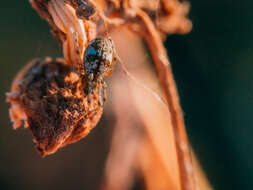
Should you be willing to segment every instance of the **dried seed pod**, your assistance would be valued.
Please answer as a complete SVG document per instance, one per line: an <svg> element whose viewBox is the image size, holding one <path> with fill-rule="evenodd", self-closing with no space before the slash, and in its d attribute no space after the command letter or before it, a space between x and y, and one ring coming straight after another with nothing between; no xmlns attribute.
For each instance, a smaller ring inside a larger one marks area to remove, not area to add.
<svg viewBox="0 0 253 190"><path fill-rule="evenodd" d="M12 86L12 91L7 96L7 101L11 103L10 115L14 123L16 128L20 126L22 120L26 123L26 127L28 127L32 133L35 145L37 150L41 156L52 154L60 148L70 143L72 143L86 136L89 132L98 122L102 114L103 108L103 104L105 97L105 87L103 79L94 83L92 92L90 92L88 101L86 90L88 84L85 79L70 66L63 64L65 62L61 59L55 60L48 58L43 60L39 59L34 60L19 73Z"/></svg>

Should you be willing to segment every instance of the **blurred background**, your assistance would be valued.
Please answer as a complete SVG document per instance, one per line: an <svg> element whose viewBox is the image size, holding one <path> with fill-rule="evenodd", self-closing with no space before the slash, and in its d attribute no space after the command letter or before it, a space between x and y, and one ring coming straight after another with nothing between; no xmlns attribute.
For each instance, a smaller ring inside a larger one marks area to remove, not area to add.
<svg viewBox="0 0 253 190"><path fill-rule="evenodd" d="M170 35L165 42L172 65L180 96L189 138L195 152L210 182L214 189L253 189L253 142L252 138L253 130L253 30L253 2L249 0L236 1L218 0L207 1L191 0L191 6L190 17L193 22L193 31L187 35ZM49 32L49 27L46 22L41 20L37 14L31 7L28 0L1 1L0 14L0 57L1 61L0 78L0 153L0 189L89 189L95 189L100 181L103 174L104 161L109 149L109 142L111 126L106 124L113 121L114 116L106 112L99 124L86 139L65 148L53 155L42 160L34 151L30 133L24 130L13 131L8 114L9 105L5 104L5 92L9 91L12 80L21 67L34 57L43 57L49 55L53 57L61 56L61 49Z"/></svg>

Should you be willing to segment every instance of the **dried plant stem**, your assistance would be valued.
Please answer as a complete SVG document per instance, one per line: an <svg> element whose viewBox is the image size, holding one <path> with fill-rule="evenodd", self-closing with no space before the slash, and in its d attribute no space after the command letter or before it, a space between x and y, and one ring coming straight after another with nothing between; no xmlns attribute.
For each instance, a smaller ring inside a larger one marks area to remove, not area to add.
<svg viewBox="0 0 253 190"><path fill-rule="evenodd" d="M140 85L133 81L134 80L140 81L141 84L148 84L148 88L153 89L157 92L159 92L159 85L156 81L155 74L146 62L153 62L148 58L142 56L146 55L146 48L144 48L142 38L137 34L130 31L128 27L125 26L113 31L110 35L112 37L123 64L126 63L127 70L134 76L133 80L129 80L129 75L128 77L121 72L115 72L113 76L114 80L114 84L111 84L113 90L111 94L114 94L113 101L120 109L126 113L128 118L129 113L134 114L135 117L130 116L132 120L137 116L136 121L140 122L142 135L146 139L150 140L154 145L156 150L157 160L152 159L146 156L153 155L153 153L141 154L144 150L152 150L148 147L144 146L144 144L149 146L152 143L142 143L143 137L138 147L138 152L137 159L135 159L135 164L137 167L138 174L143 178L143 185L153 184L154 186L150 187L146 186L146 189L167 189L180 190L178 166L176 158L176 153L174 143L174 137L170 123L170 118L168 115L167 103L165 103L166 107L157 100L156 96L155 96ZM129 149L117 149L122 154ZM129 125L128 130L134 127L136 131L136 125L134 126ZM121 85L130 87L126 90ZM125 46L130 40L131 42L126 48ZM131 144L131 138L129 138L128 144ZM133 101L133 107L129 103ZM114 134L118 136L119 132ZM125 39L121 39L123 35ZM129 102L126 104L122 104L125 102ZM136 109L136 113L132 110ZM134 132L131 136L135 136ZM117 68L121 71L120 67ZM125 105L124 108L121 104ZM154 113L150 112L151 109ZM121 86L118 89L117 86Z"/></svg>
<svg viewBox="0 0 253 190"><path fill-rule="evenodd" d="M132 101L131 102L132 97L128 95L129 89L127 81L122 80L118 73L117 82L113 86L112 90L113 102L113 111L116 118L116 122L113 131L112 140L109 153L107 159L106 163L104 180L102 186L101 190L126 190L131 189L131 187L134 182L134 178L136 171L136 162L140 143L142 135L138 122L137 114ZM124 89L121 88L123 83ZM118 79L120 81L118 84Z"/></svg>
<svg viewBox="0 0 253 190"><path fill-rule="evenodd" d="M170 63L168 59L167 54L160 36L158 32L150 19L142 10L136 10L137 16L138 16L146 30L146 36L144 33L144 38L149 46L152 56L153 60L155 64L161 85L165 93L167 99L168 105L169 110L171 114L171 120L174 133L175 137L175 142L178 162L179 166L180 180L182 190L195 190L195 183L194 179L189 146L186 132L184 123L183 114L179 102L179 98Z"/></svg>

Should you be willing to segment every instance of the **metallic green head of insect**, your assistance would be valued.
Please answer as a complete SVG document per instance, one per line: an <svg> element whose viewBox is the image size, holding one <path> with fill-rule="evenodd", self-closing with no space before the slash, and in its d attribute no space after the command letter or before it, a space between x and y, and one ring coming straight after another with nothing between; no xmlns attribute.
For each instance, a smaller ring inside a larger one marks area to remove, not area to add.
<svg viewBox="0 0 253 190"><path fill-rule="evenodd" d="M116 62L115 51L114 45L112 39L108 39L99 37L91 41L87 47L84 53L84 68L85 74L86 76L93 75L94 78L101 77L103 78L109 76L112 72L113 69Z"/></svg>

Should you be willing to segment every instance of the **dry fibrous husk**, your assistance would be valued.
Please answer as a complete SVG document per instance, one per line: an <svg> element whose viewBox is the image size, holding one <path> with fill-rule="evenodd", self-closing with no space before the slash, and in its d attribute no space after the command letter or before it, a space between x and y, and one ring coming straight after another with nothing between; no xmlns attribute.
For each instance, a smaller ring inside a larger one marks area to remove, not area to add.
<svg viewBox="0 0 253 190"><path fill-rule="evenodd" d="M87 101L88 97L85 90L86 83L73 67L66 65L62 59L53 60L49 58L44 59L35 59L19 73L18 77L14 80L11 93L8 94L7 101L11 103L10 115L16 129L21 126L23 120L25 122L25 126L31 130L36 149L41 156L51 154L68 144L75 142L86 136L92 128L96 125L100 118L104 107L99 102L101 101L99 96L101 89L103 94L106 88L100 89L98 84L89 96L93 101Z"/></svg>

